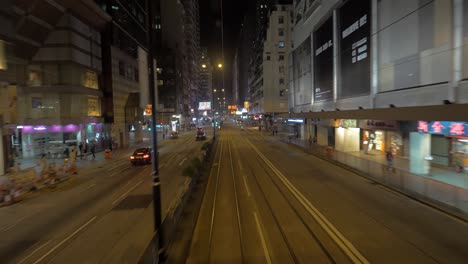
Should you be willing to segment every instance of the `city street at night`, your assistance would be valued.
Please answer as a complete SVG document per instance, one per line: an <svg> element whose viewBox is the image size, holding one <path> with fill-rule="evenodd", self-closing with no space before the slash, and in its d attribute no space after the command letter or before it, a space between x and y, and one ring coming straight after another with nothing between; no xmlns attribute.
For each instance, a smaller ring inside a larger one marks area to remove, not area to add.
<svg viewBox="0 0 468 264"><path fill-rule="evenodd" d="M224 126L217 142L216 154L194 234L187 263L312 263L391 263L465 263L468 257L464 248L468 241L468 227L467 223L326 161L306 153L294 146L281 142L277 136L257 131L257 127L243 130L230 124Z"/></svg>

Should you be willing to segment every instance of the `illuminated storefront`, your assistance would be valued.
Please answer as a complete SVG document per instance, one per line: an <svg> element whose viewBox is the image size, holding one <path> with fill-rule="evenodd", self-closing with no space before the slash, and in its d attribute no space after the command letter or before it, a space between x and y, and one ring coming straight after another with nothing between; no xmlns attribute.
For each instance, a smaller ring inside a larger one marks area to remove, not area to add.
<svg viewBox="0 0 468 264"><path fill-rule="evenodd" d="M13 141L18 158L36 158L43 154L50 158L56 158L61 157L66 148L72 145L77 145L81 142L89 144L95 144L96 151L102 148L102 124L90 123L85 125L79 124L57 125L44 126L46 125L30 126L17 126L13 137Z"/></svg>
<svg viewBox="0 0 468 264"><path fill-rule="evenodd" d="M418 133L431 134L430 149L430 154L432 158L432 163L447 166L453 166L460 170L463 168L468 168L468 123L455 121L418 121Z"/></svg>

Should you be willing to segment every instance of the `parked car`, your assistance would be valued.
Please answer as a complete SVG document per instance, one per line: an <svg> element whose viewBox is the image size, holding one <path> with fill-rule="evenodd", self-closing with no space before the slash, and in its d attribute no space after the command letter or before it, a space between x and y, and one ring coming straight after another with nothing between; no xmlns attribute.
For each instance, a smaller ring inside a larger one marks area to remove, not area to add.
<svg viewBox="0 0 468 264"><path fill-rule="evenodd" d="M142 164L150 164L152 159L152 149L150 148L140 148L136 150L135 151L130 157L131 164L135 166L135 165Z"/></svg>
<svg viewBox="0 0 468 264"><path fill-rule="evenodd" d="M197 131L196 138L197 141L202 140L206 140L207 136L206 138L206 133L203 131Z"/></svg>
<svg viewBox="0 0 468 264"><path fill-rule="evenodd" d="M175 139L179 138L179 136L178 132L171 132L170 137L171 139Z"/></svg>

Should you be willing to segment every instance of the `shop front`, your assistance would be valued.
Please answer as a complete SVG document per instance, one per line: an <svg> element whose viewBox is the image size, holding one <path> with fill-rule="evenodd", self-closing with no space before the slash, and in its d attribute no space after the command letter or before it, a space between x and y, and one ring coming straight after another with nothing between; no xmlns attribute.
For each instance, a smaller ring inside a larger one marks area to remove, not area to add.
<svg viewBox="0 0 468 264"><path fill-rule="evenodd" d="M335 148L337 151L348 152L359 152L360 146L359 147L360 137L360 128L358 128L357 120L353 119L339 119L339 126L335 130Z"/></svg>
<svg viewBox="0 0 468 264"><path fill-rule="evenodd" d="M321 146L324 146L335 147L335 128L339 126L339 121L338 121L334 119L314 119L316 120L312 120L315 132L315 135L317 140L317 144Z"/></svg>
<svg viewBox="0 0 468 264"><path fill-rule="evenodd" d="M361 149L367 154L371 153L376 155L383 154L390 150L392 151L393 155L400 156L404 156L405 154L403 134L399 129L399 125L397 121L377 120L359 120L359 126L362 130L361 141Z"/></svg>
<svg viewBox="0 0 468 264"><path fill-rule="evenodd" d="M103 148L102 133L102 124L90 123L86 124L51 125L21 126L16 127L12 142L15 149L15 153L18 158L37 158L44 154L49 158L58 158L63 156L65 149L73 145L77 145L81 142L88 144L94 144L96 149L99 150Z"/></svg>
<svg viewBox="0 0 468 264"><path fill-rule="evenodd" d="M306 122L304 118L290 118L287 120L288 126L288 132L290 137L293 137L299 139L305 139L304 136L305 136L306 128Z"/></svg>
<svg viewBox="0 0 468 264"><path fill-rule="evenodd" d="M458 171L468 170L468 123L455 121L418 121L418 132L421 133L430 135L430 159L432 163L444 166L453 167Z"/></svg>

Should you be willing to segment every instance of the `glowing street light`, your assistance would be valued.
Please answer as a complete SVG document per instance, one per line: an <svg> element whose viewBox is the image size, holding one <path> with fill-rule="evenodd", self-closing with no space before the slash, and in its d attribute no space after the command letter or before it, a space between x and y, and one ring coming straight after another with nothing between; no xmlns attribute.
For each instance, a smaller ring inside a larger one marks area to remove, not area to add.
<svg viewBox="0 0 468 264"><path fill-rule="evenodd" d="M202 68L206 68L208 66L206 64L202 64Z"/></svg>
<svg viewBox="0 0 468 264"><path fill-rule="evenodd" d="M216 66L218 66L218 68L223 68L223 64L220 63Z"/></svg>
<svg viewBox="0 0 468 264"><path fill-rule="evenodd" d="M214 89L214 93L215 92L218 90Z"/></svg>

